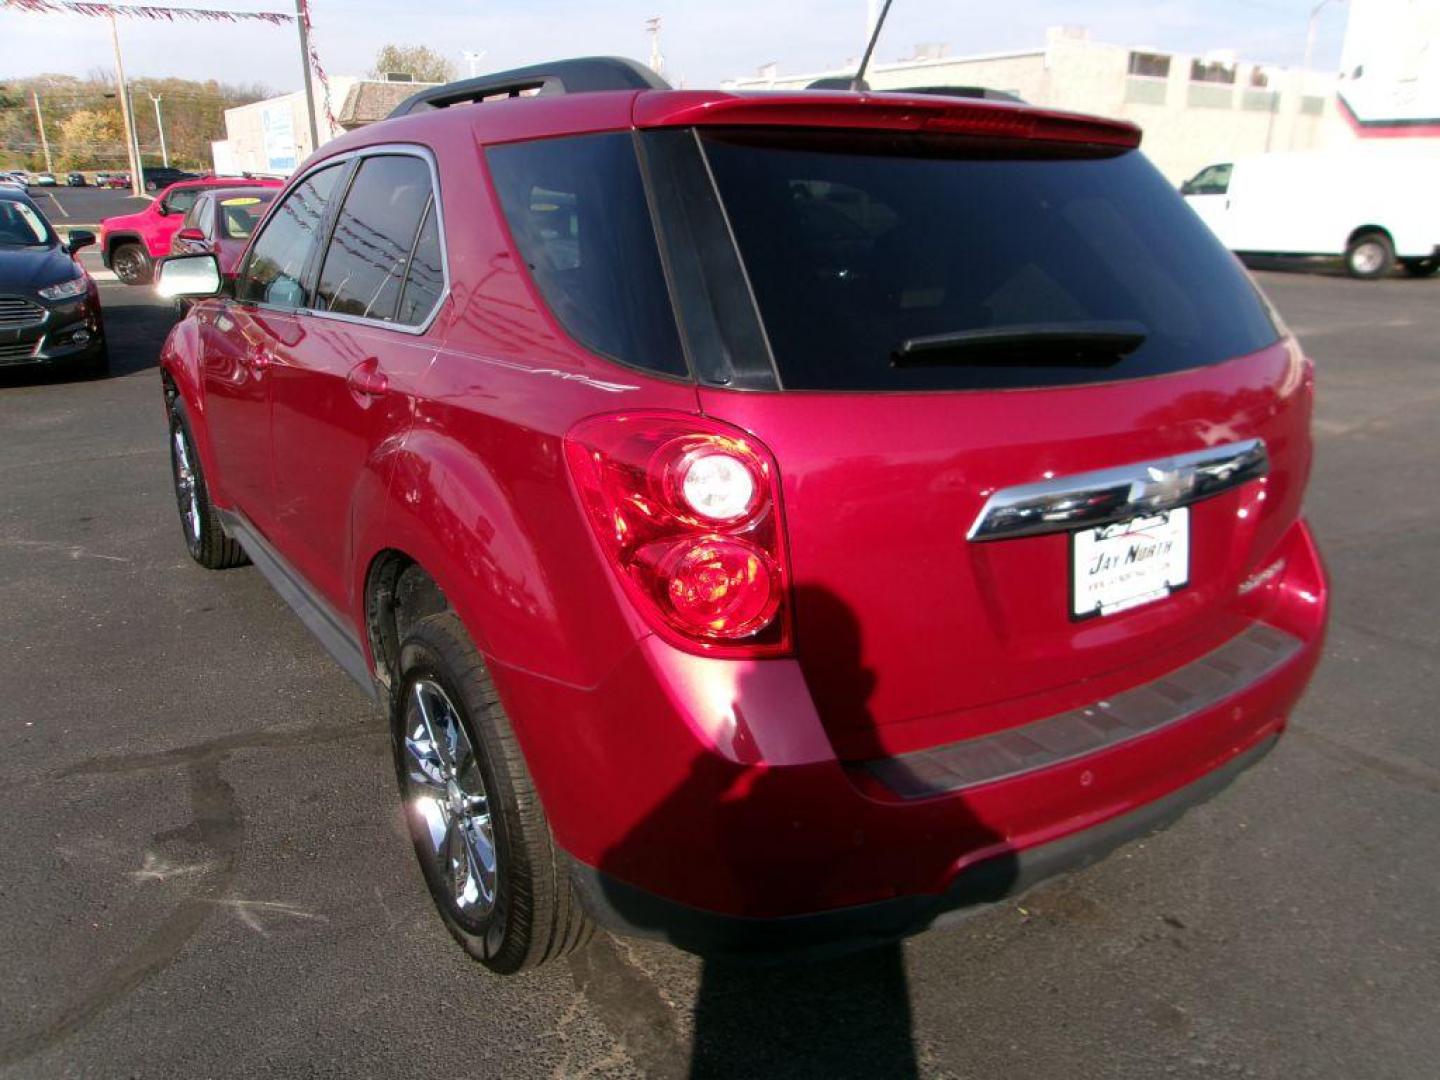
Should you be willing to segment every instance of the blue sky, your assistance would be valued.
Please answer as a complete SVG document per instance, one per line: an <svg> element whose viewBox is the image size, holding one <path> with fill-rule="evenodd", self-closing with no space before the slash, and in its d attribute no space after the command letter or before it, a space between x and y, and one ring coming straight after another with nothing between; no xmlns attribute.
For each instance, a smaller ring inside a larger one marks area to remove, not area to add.
<svg viewBox="0 0 1440 1080"><path fill-rule="evenodd" d="M862 50L865 0L615 0L599 3L576 0L494 0L484 3L429 0L311 0L318 48L327 71L336 74L362 74L379 46L388 42L426 44L451 56L464 74L463 50L486 50L481 70L516 66L559 56L607 53L647 57L646 16L661 15L668 75L693 87L713 85L774 60L786 72L831 69ZM1036 47L1048 25L1086 25L1097 40L1193 53L1231 47L1244 58L1285 65L1300 63L1311 0L1087 0L1072 2L973 3L962 0L896 0L876 54L880 62L908 55L917 42L948 42L956 54ZM294 32L271 27L121 20L127 74L262 82L277 90L297 88L300 75ZM78 75L113 64L107 21L74 15L42 15L0 11L0 78L59 71ZM1322 10L1314 64L1333 68L1338 62L1347 6L1336 0ZM288 0L153 0L189 5L293 12Z"/></svg>

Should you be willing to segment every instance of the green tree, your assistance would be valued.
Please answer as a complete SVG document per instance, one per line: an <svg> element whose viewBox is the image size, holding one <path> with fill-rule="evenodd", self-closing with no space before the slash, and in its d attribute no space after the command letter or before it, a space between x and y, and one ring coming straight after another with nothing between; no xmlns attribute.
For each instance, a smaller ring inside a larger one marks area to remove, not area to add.
<svg viewBox="0 0 1440 1080"><path fill-rule="evenodd" d="M382 79L387 72L407 73L422 82L449 82L455 78L456 73L454 63L440 53L422 45L405 45L387 44L378 51L370 75Z"/></svg>

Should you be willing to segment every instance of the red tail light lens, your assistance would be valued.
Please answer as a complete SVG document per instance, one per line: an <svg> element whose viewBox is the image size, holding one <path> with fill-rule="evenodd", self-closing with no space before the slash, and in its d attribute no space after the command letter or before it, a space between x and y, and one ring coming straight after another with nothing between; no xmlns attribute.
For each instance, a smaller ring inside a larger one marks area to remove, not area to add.
<svg viewBox="0 0 1440 1080"><path fill-rule="evenodd" d="M665 638L684 647L721 655L775 655L789 651L788 575L779 516L778 480L772 456L757 440L741 430L698 417L659 413L634 413L601 417L581 423L566 436L566 456L583 505L605 555L640 612Z"/></svg>

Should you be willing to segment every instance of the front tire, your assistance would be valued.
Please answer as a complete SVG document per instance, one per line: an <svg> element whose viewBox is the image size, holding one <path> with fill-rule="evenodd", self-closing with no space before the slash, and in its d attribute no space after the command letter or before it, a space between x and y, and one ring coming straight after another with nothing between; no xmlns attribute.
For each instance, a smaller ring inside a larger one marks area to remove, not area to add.
<svg viewBox="0 0 1440 1080"><path fill-rule="evenodd" d="M392 700L392 739L398 783L415 850L430 894L449 932L470 956L498 974L513 974L565 955L588 941L594 931L575 895L506 714L485 665L455 614L442 612L417 622L401 646L397 688Z"/></svg>
<svg viewBox="0 0 1440 1080"><path fill-rule="evenodd" d="M1346 269L1351 276L1363 280L1373 280L1382 278L1390 272L1395 262L1394 249L1389 237L1382 232L1372 231L1359 234L1351 240L1345 255Z"/></svg>
<svg viewBox="0 0 1440 1080"><path fill-rule="evenodd" d="M1440 269L1440 256L1432 256L1430 257L1402 259L1401 264L1406 274L1412 277L1421 278L1432 276Z"/></svg>
<svg viewBox="0 0 1440 1080"><path fill-rule="evenodd" d="M111 267L120 281L128 285L145 285L150 283L153 275L153 265L149 255L139 243L128 242L117 245L111 253Z"/></svg>
<svg viewBox="0 0 1440 1080"><path fill-rule="evenodd" d="M177 400L170 410L170 452L175 493L187 550L195 562L208 569L224 569L245 564L248 558L240 544L226 533L210 500L207 486L187 420Z"/></svg>

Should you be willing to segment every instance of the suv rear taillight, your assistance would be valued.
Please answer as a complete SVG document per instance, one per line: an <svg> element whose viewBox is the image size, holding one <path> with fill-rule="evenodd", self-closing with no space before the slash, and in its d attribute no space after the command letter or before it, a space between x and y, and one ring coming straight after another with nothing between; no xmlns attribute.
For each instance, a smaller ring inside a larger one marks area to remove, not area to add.
<svg viewBox="0 0 1440 1080"><path fill-rule="evenodd" d="M768 450L745 431L699 417L662 413L632 413L599 417L579 423L565 438L566 456L586 513L604 553L637 608L658 633L682 647L715 655L775 655L789 651L788 573L780 514L776 466Z"/></svg>

